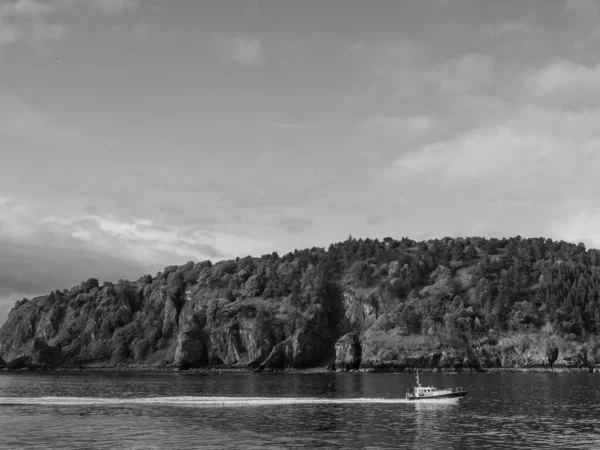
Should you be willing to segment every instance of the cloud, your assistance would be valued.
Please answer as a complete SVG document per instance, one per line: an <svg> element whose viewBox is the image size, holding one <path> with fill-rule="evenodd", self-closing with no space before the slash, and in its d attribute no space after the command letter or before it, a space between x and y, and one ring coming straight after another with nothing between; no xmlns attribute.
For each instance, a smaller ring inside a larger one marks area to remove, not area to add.
<svg viewBox="0 0 600 450"><path fill-rule="evenodd" d="M554 177L555 181L565 180L573 174L568 169L581 168L584 161L588 171L600 157L594 155L592 150L600 137L600 130L596 125L600 119L600 110L592 111L566 111L529 105L525 105L518 108L500 120L463 133L453 138L420 147L414 151L398 158L392 171L402 177L418 177L428 173L434 173L450 182L471 179L487 179L491 176L504 179L513 180L522 176L521 184L531 182L538 175L549 181Z"/></svg>
<svg viewBox="0 0 600 450"><path fill-rule="evenodd" d="M353 132L348 137L346 146L351 149L362 159L366 158L369 164L387 164L401 153L409 151L417 145L436 139L445 127L444 123L433 117L424 115L392 115L379 113L370 116L359 122Z"/></svg>
<svg viewBox="0 0 600 450"><path fill-rule="evenodd" d="M138 9L141 5L141 0L91 0L94 6L104 13L109 14L115 14L122 13L127 10Z"/></svg>
<svg viewBox="0 0 600 450"><path fill-rule="evenodd" d="M591 193L600 189L595 173L600 167L600 154L593 149L600 148L600 133L596 124L600 122L599 82L600 70L595 64L569 62L563 66L548 60L550 42L542 40L541 31L525 22L507 22L483 28L481 52L453 56L446 51L443 59L433 57L425 45L402 43L353 44L349 53L359 66L354 73L369 71L372 77L359 79L357 90L362 89L362 107L370 114L347 141L353 156L363 156L364 170L360 173L370 181L369 192L381 207L358 205L372 231L404 229L412 235L415 230L426 229L435 235L494 230L506 234L542 234L551 220L560 217L571 199L583 197L582 208L592 210L596 207ZM530 55L507 45L513 40L495 40L508 37L522 40L538 51ZM561 237L560 231L547 229L551 237Z"/></svg>
<svg viewBox="0 0 600 450"><path fill-rule="evenodd" d="M550 64L529 74L526 79L526 86L539 96L555 96L559 95L582 96L588 96L593 93L600 91L600 64L593 66L586 66L566 60L559 60Z"/></svg>
<svg viewBox="0 0 600 450"><path fill-rule="evenodd" d="M564 213L559 217L554 219L549 223L548 228L549 232L555 235L561 236L562 239L572 242L583 242L587 247L600 248L600 215L594 211L590 211L586 210L587 206L580 203L582 202L573 201L568 203L564 209Z"/></svg>
<svg viewBox="0 0 600 450"><path fill-rule="evenodd" d="M596 0L565 0L564 7L565 11L576 16L580 20L593 22L597 19L600 11Z"/></svg>
<svg viewBox="0 0 600 450"><path fill-rule="evenodd" d="M103 254L110 253L134 261L139 264L152 262L156 265L161 261L189 259L200 260L204 259L221 258L234 255L226 255L216 248L215 244L222 241L225 233L208 232L196 229L191 226L171 226L159 225L148 219L140 219L132 221L124 221L112 218L93 216L70 218L45 217L38 224L46 227L57 230L76 240L85 247Z"/></svg>
<svg viewBox="0 0 600 450"><path fill-rule="evenodd" d="M223 61L230 62L245 66L261 66L264 62L264 51L262 43L259 39L247 36L240 36L232 38L217 38L217 50L220 56Z"/></svg>
<svg viewBox="0 0 600 450"><path fill-rule="evenodd" d="M58 40L67 34L67 27L61 24L51 23L47 23L43 21L34 21L32 24L30 38L28 39L32 45L39 43L44 43Z"/></svg>
<svg viewBox="0 0 600 450"><path fill-rule="evenodd" d="M64 284L77 282L96 273L102 276L118 277L135 275L148 269L149 264L135 262L112 253L100 254L93 248L84 246L82 240L65 227L45 224L27 206L5 197L0 203L0 285L2 289L36 294L58 288L69 287Z"/></svg>
<svg viewBox="0 0 600 450"><path fill-rule="evenodd" d="M404 40L397 41L370 43L359 42L351 45L347 53L351 61L356 63L355 71L362 79L360 83L361 92L352 96L351 100L371 101L377 99L388 104L395 100L402 99L405 103L404 108L405 112L421 112L434 103L440 105L440 95L458 97L464 95L482 94L488 91L496 80L498 73L496 60L491 55L475 53L471 53L455 56L450 55L447 60L439 62L439 58L433 59L423 42Z"/></svg>
<svg viewBox="0 0 600 450"><path fill-rule="evenodd" d="M45 43L57 40L63 37L66 33L66 27L59 23L52 23L47 21L47 17L51 15L56 10L57 4L50 2L44 2L32 0L18 0L15 2L7 2L0 5L0 47L15 43L20 41L24 41L35 47L43 46Z"/></svg>
<svg viewBox="0 0 600 450"><path fill-rule="evenodd" d="M92 215L73 217L42 216L29 206L3 196L0 200L0 241L11 242L12 249L38 247L43 255L47 249L67 248L75 252L80 251L105 257L109 260L116 258L134 267L160 266L180 260L234 257L240 252L245 253L264 248L262 244L247 236L234 234L223 231L207 231L191 225L181 226L168 226L156 223L149 219L139 219L126 221L113 217L103 217Z"/></svg>
<svg viewBox="0 0 600 450"><path fill-rule="evenodd" d="M345 54L352 66L354 72L361 80L362 93L350 95L351 100L359 100L370 99L381 95L410 98L416 97L423 84L423 72L428 63L423 42L408 40L393 40L395 41L371 42L364 42L360 41L352 43L348 48Z"/></svg>
<svg viewBox="0 0 600 450"><path fill-rule="evenodd" d="M471 127L477 124L494 122L511 114L510 105L509 101L500 97L485 93L481 94L471 94L458 97L453 100L450 106L450 113L453 120Z"/></svg>
<svg viewBox="0 0 600 450"><path fill-rule="evenodd" d="M257 162L264 167L270 168L268 177L254 180L249 184L238 187L230 185L222 185L218 189L224 202L224 207L241 209L245 212L252 210L265 212L278 210L293 205L308 205L314 202L318 202L323 196L323 187L316 176L315 166L307 173L301 158L291 161L291 155L283 153L271 152L262 158L257 158ZM281 161L283 157L287 159L287 164L296 165L295 170L286 171L280 170L273 171L276 166L275 158Z"/></svg>
<svg viewBox="0 0 600 450"><path fill-rule="evenodd" d="M0 48L7 45L14 43L19 40L22 36L22 32L19 27L10 24L2 23L0 18Z"/></svg>
<svg viewBox="0 0 600 450"><path fill-rule="evenodd" d="M310 220L302 218L285 218L287 219L282 219L278 222L278 226L282 228L289 233L294 234L300 234L316 225Z"/></svg>
<svg viewBox="0 0 600 450"><path fill-rule="evenodd" d="M454 139L425 146L398 159L395 164L395 169L400 177L421 177L431 174L450 182L456 182L471 179L483 179L505 175L509 177L513 174L519 163L526 167L530 167L557 150L555 142L547 137L533 133L521 133L507 127L476 130ZM522 175L522 169L517 172Z"/></svg>
<svg viewBox="0 0 600 450"><path fill-rule="evenodd" d="M273 125L277 127L277 128L288 129L292 130L297 129L310 129L319 128L318 124L307 122L280 122Z"/></svg>
<svg viewBox="0 0 600 450"><path fill-rule="evenodd" d="M391 116L383 114L377 114L366 119L363 125L363 127L367 132L388 135L402 136L426 133L430 131L436 126L437 122L434 118L421 115L408 117L402 116Z"/></svg>
<svg viewBox="0 0 600 450"><path fill-rule="evenodd" d="M9 137L17 137L26 139L30 141L36 140L54 144L77 143L82 143L82 136L78 131L61 126L52 122L44 115L19 98L13 95L0 93L0 136ZM58 31L50 29L37 30L37 33L57 33Z"/></svg>
<svg viewBox="0 0 600 450"><path fill-rule="evenodd" d="M56 9L69 12L74 11L82 7L92 8L92 10L106 14L120 14L130 10L138 9L142 7L142 0L53 0L55 1L49 0Z"/></svg>
<svg viewBox="0 0 600 450"><path fill-rule="evenodd" d="M47 2L40 2L33 0L18 0L14 2L9 1L0 5L0 19L4 19L13 17L22 18L38 18L49 14L55 9L55 4Z"/></svg>
<svg viewBox="0 0 600 450"><path fill-rule="evenodd" d="M107 14L118 14L141 7L140 0L18 0L14 1L6 1L0 4L0 47L23 41L41 50L47 44L61 39L68 33L68 24L58 21L56 17L62 12L72 12L81 7L90 7L94 10Z"/></svg>
<svg viewBox="0 0 600 450"><path fill-rule="evenodd" d="M158 31L158 27L154 21L151 22L147 21L140 21L133 24L125 22L116 22L106 28L106 35L114 38L117 37L120 39L127 39L136 44L144 44L149 42L154 34Z"/></svg>
<svg viewBox="0 0 600 450"><path fill-rule="evenodd" d="M490 36L494 38L518 37L520 38L531 37L539 31L525 22L515 21L507 22L499 24L488 25L484 27L484 31Z"/></svg>
<svg viewBox="0 0 600 450"><path fill-rule="evenodd" d="M437 142L418 146L397 158L393 164L374 174L372 182L404 198L404 204L396 210L410 213L401 222L406 228L417 227L419 223L427 223L434 234L476 234L480 231L495 230L505 235L516 234L548 235L553 238L584 241L589 245L600 246L600 237L593 230L594 218L589 225L575 213L595 211L596 205L595 193L600 187L597 174L600 169L600 155L597 151L600 140L600 110L567 110L538 105L524 104L514 107L507 103L504 114L498 114L487 123L481 123L468 130ZM388 212L386 220L400 220Z"/></svg>
<svg viewBox="0 0 600 450"><path fill-rule="evenodd" d="M150 41L150 25L147 23L138 23L133 26L131 30L131 35L134 42L140 43L144 43Z"/></svg>
<svg viewBox="0 0 600 450"><path fill-rule="evenodd" d="M411 40L393 40L395 41L373 42L368 42L358 41L351 44L348 48L347 53L351 58L356 60L360 63L368 60L376 64L375 69L403 66L408 66L424 59L424 44L420 42Z"/></svg>
<svg viewBox="0 0 600 450"><path fill-rule="evenodd" d="M440 93L445 94L461 94L485 88L494 80L496 62L491 56L478 54L467 54L459 57L443 65L437 67L427 72L425 76L426 81L436 85Z"/></svg>

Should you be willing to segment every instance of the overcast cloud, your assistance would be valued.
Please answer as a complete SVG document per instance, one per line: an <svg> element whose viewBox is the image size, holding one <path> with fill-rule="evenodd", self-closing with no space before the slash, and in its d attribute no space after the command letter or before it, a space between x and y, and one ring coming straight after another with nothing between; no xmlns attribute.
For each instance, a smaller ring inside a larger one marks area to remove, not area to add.
<svg viewBox="0 0 600 450"><path fill-rule="evenodd" d="M600 217L595 192L600 191L600 79L598 2L581 0L519 1L349 1L305 2L270 0L165 3L153 0L0 0L0 322L17 299L69 287L93 276L103 280L134 279L189 260L219 259L328 245L348 237L409 237L420 239L448 236L543 236L600 246Z"/></svg>

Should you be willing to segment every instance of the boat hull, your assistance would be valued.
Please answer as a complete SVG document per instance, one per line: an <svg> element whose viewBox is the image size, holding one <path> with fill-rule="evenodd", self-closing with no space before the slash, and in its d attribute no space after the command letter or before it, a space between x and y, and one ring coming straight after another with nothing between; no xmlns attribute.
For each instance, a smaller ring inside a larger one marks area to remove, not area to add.
<svg viewBox="0 0 600 450"><path fill-rule="evenodd" d="M468 393L465 391L460 392L454 392L437 395L420 396L408 395L406 397L408 401L416 401L444 399L464 397Z"/></svg>

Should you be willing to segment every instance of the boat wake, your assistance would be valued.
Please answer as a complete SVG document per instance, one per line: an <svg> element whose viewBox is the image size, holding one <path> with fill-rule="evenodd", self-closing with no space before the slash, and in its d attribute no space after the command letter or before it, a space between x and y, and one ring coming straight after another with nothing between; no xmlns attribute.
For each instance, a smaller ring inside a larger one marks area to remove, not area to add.
<svg viewBox="0 0 600 450"><path fill-rule="evenodd" d="M116 406L125 405L179 405L202 406L247 406L310 404L369 404L373 403L384 404L390 404L407 403L406 399L362 398L334 399L328 398L310 398L298 397L294 398L282 397L204 397L186 396L184 397L160 397L138 398L62 397L0 397L0 405L49 405L53 406L92 405Z"/></svg>
<svg viewBox="0 0 600 450"><path fill-rule="evenodd" d="M138 405L209 406L254 406L334 404L391 404L416 403L409 402L405 399L373 398L343 398L287 397L206 397L183 396L179 397L117 398L85 397L0 397L0 405L34 405L57 406L115 406ZM419 403L455 403L456 399L419 401Z"/></svg>

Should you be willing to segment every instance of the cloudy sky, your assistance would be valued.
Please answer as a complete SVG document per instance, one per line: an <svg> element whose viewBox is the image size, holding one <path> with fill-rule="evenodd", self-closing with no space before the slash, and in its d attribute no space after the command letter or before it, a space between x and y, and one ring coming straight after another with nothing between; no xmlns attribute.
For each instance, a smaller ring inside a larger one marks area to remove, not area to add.
<svg viewBox="0 0 600 450"><path fill-rule="evenodd" d="M130 279L190 260L219 259L325 245L353 236L359 237L528 236L543 236L600 246L600 212L595 192L600 188L600 4L594 0L204 0L0 0L0 323L16 299L71 286L92 276L105 280Z"/></svg>

